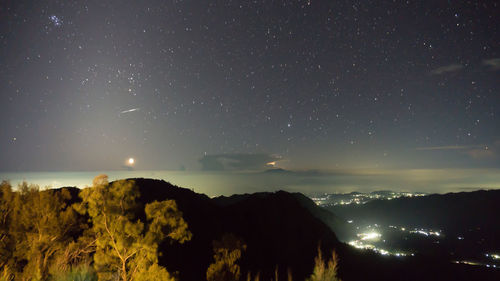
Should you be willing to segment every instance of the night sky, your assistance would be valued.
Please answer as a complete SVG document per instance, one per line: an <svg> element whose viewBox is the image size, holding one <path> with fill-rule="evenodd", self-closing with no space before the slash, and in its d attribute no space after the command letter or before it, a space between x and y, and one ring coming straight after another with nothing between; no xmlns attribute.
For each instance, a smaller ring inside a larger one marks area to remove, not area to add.
<svg viewBox="0 0 500 281"><path fill-rule="evenodd" d="M14 0L0 3L0 171L85 171L133 169L179 170L255 170L267 167L266 163L276 161L276 167L299 170L414 169L491 169L497 173L500 163L500 3L496 1L318 1L312 0L266 1L123 1L32 1ZM130 156L136 160L133 165L127 163Z"/></svg>

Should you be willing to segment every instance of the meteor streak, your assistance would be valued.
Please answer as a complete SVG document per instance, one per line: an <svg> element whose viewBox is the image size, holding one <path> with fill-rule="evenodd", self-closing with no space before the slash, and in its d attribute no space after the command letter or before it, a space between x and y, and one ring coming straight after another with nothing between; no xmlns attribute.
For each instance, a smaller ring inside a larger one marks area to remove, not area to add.
<svg viewBox="0 0 500 281"><path fill-rule="evenodd" d="M125 110L120 112L120 114L123 114L133 112L138 111L141 109L139 108L133 108L131 109Z"/></svg>

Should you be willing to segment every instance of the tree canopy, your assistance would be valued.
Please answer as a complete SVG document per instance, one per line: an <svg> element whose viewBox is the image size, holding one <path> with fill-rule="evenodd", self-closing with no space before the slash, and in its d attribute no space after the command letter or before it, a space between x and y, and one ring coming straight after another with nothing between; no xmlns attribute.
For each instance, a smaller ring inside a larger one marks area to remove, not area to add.
<svg viewBox="0 0 500 281"><path fill-rule="evenodd" d="M0 224L0 267L3 273L21 280L46 280L52 272L58 272L64 262L60 258L66 249L74 240L81 228L76 212L66 203L71 196L68 190L64 189L58 190L40 190L38 186L23 183L18 188L17 192L13 192L9 183L5 182L1 184L0 199L0 205L2 217Z"/></svg>
<svg viewBox="0 0 500 281"><path fill-rule="evenodd" d="M217 240L213 242L214 261L207 270L206 275L208 281L236 281L240 279L241 272L240 271L240 266L236 263L241 257L243 252L247 246L238 238L232 234L225 234L221 240Z"/></svg>
<svg viewBox="0 0 500 281"><path fill-rule="evenodd" d="M109 184L106 176L102 175L95 178L92 187L84 189L80 194L82 202L75 207L81 213L88 214L92 222L91 231L96 240L96 250L94 256L94 266L100 280L114 280L118 277L121 281L140 280L174 280L173 276L163 267L158 265L158 246L165 238L182 243L191 239L192 235L174 200L157 201L147 204L143 209L136 199L141 196L133 180L120 180ZM139 217L142 212L146 213L146 222L141 221Z"/></svg>

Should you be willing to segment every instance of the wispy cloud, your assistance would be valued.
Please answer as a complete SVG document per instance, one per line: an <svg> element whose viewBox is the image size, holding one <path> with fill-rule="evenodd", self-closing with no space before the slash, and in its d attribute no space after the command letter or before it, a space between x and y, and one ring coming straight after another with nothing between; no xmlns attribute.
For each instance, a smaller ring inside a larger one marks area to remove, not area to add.
<svg viewBox="0 0 500 281"><path fill-rule="evenodd" d="M489 68L489 70L499 70L500 68L500 58L490 58L492 59L487 59L483 60L483 65L488 66Z"/></svg>
<svg viewBox="0 0 500 281"><path fill-rule="evenodd" d="M417 147L416 150L424 151L427 150L464 150L482 148L487 147L484 145L461 145L463 146L455 145L451 145L449 146L439 146L421 147Z"/></svg>
<svg viewBox="0 0 500 281"><path fill-rule="evenodd" d="M475 159L490 159L495 157L495 151L492 149L490 149L487 147L480 149L473 149L466 151L466 154Z"/></svg>
<svg viewBox="0 0 500 281"><path fill-rule="evenodd" d="M202 166L202 170L219 170L217 171L226 170L255 170L268 168L271 166L270 163L275 162L281 160L281 157L277 155L265 154L219 154L215 155L206 155L202 157L199 161Z"/></svg>
<svg viewBox="0 0 500 281"><path fill-rule="evenodd" d="M423 151L457 151L463 154L467 155L473 159L482 160L492 159L496 157L496 153L499 147L500 147L500 143L498 141L490 145L481 144L477 145L460 145L442 146L420 147L416 148L416 150Z"/></svg>
<svg viewBox="0 0 500 281"><path fill-rule="evenodd" d="M460 64L449 64L451 65L442 66L435 69L430 72L433 75L441 75L446 73L455 72L459 71L464 68L464 66Z"/></svg>

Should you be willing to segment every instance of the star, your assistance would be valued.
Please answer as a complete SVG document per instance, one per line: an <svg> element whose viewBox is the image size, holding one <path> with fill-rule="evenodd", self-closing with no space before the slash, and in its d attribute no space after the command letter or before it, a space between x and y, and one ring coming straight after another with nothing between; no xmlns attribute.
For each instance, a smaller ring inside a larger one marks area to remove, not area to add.
<svg viewBox="0 0 500 281"><path fill-rule="evenodd" d="M50 15L49 18L50 22L51 21L53 25L57 27L61 26L63 22L62 21L60 18L55 15Z"/></svg>

